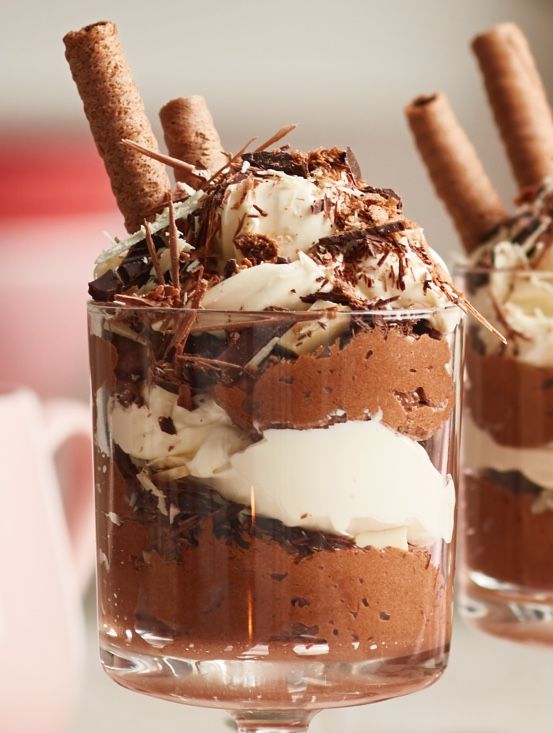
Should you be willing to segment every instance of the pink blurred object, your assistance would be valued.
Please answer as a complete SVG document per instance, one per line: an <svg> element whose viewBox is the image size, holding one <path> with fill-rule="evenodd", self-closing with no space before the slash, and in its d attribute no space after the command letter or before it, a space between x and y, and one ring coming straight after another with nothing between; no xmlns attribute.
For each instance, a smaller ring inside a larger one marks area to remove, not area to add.
<svg viewBox="0 0 553 733"><path fill-rule="evenodd" d="M110 244L101 231L122 234L122 218L117 212L103 165L90 139L59 134L37 139L12 134L0 136L0 248L2 255L0 274L0 332L2 336L2 358L0 362L0 381L26 384L43 396L66 396L86 398L88 394L88 375L86 329L87 282L91 279L95 257Z"/></svg>
<svg viewBox="0 0 553 733"><path fill-rule="evenodd" d="M2 468L0 530L0 657L3 661L0 677L0 706L1 730L7 733L62 733L67 729L80 688L84 633L79 587L89 575L93 515L90 467L91 447L88 410L84 405L67 401L55 402L44 408L34 393L22 388L0 392L0 464ZM72 483L71 501L66 505L66 521L54 459L56 455L65 480Z"/></svg>

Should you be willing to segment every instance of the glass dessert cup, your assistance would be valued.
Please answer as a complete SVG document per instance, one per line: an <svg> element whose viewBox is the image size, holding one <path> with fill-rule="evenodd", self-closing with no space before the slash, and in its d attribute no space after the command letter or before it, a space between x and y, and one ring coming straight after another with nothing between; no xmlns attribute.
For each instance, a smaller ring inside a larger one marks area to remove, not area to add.
<svg viewBox="0 0 553 733"><path fill-rule="evenodd" d="M509 347L489 349L480 327L470 324L467 336L461 470L462 547L461 610L465 618L481 630L493 635L527 643L553 645L553 366L543 366L551 349L546 329L541 339L536 331L524 333L511 329L505 321L502 327L509 342ZM492 270L483 268L457 267L457 281L478 308L494 277L495 284L517 289L521 296L511 299L535 319L537 307L543 312L543 322L552 314L546 290L553 287L553 272Z"/></svg>
<svg viewBox="0 0 553 733"><path fill-rule="evenodd" d="M373 702L417 691L435 682L446 667L450 642L455 531L454 513L463 322L456 307L425 311L321 312L228 312L90 304L88 309L94 415L100 648L103 667L116 682L130 689L176 702L225 708L235 716L240 730L305 729L317 710ZM450 320L451 331L442 335L434 326L435 319Z"/></svg>

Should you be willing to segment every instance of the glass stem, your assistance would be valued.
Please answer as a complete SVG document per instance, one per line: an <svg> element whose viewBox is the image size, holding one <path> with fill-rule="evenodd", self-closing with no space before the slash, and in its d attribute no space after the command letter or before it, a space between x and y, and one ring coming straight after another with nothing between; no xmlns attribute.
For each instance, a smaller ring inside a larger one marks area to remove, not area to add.
<svg viewBox="0 0 553 733"><path fill-rule="evenodd" d="M236 722L238 733L307 733L309 725L316 711L300 710L287 710L267 711L263 710L255 711L241 711L232 714Z"/></svg>

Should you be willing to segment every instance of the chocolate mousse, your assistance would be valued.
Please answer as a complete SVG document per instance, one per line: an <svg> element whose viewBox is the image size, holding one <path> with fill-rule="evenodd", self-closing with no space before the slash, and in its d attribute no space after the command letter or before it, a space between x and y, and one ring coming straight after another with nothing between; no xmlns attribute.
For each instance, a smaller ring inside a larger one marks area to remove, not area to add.
<svg viewBox="0 0 553 733"><path fill-rule="evenodd" d="M516 214L508 215L443 94L418 98L406 110L416 142L439 196L444 200L468 254L466 266L460 272L473 304L508 337L508 345L497 344L478 324L470 328L467 349L468 378L464 440L464 490L466 559L471 580L484 587L550 595L553 590L553 565L548 561L553 533L553 310L553 124L549 102L526 39L516 26L507 22L477 36L472 44L483 75L488 97L520 190Z"/></svg>
<svg viewBox="0 0 553 733"><path fill-rule="evenodd" d="M90 289L90 348L96 439L100 622L103 648L120 657L159 655L180 659L321 659L328 661L403 660L407 669L426 663L443 666L450 638L452 541L454 526L454 429L456 342L463 310L471 310L417 225L404 216L400 197L393 190L366 185L352 151L335 148L298 152L282 142L295 126L284 127L259 146L252 141L236 154L225 154L203 98L173 99L160 113L170 154L159 153L142 107L128 89L122 97L116 69L126 69L113 24L105 22L68 35L67 56L109 176L120 155L145 163L144 178L113 176L112 181L130 233L99 256ZM178 183L172 194L159 173L164 164L175 170ZM95 71L87 76L81 69L93 58ZM129 195L135 186L150 198Z"/></svg>

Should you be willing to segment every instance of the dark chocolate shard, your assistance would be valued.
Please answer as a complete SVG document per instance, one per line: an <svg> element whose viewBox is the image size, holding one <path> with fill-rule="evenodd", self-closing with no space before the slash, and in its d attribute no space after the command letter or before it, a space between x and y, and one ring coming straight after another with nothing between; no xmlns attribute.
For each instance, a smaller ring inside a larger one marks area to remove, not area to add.
<svg viewBox="0 0 553 733"><path fill-rule="evenodd" d="M402 205L402 200L400 196L393 189L389 188L383 188L366 185L362 190L366 193L376 194L386 199L393 199L397 201L399 205L400 209Z"/></svg>
<svg viewBox="0 0 553 733"><path fill-rule="evenodd" d="M308 177L309 173L305 157L299 153L294 153L279 151L265 151L256 153L247 153L243 154L242 159L249 162L252 167L264 170L273 170L280 171L286 174L300 176L305 178Z"/></svg>
<svg viewBox="0 0 553 733"><path fill-rule="evenodd" d="M522 473L516 470L503 472L497 471L491 468L483 471L483 475L487 481L517 494L523 493L527 493L535 495L539 495L544 491L543 487L526 478Z"/></svg>
<svg viewBox="0 0 553 733"><path fill-rule="evenodd" d="M173 421L171 417L160 417L158 420L161 430L166 433L171 435L175 435L177 433L176 428Z"/></svg>
<svg viewBox="0 0 553 733"><path fill-rule="evenodd" d="M362 177L360 165L355 155L349 145L346 149L346 161L355 182L359 181Z"/></svg>
<svg viewBox="0 0 553 733"><path fill-rule="evenodd" d="M107 270L105 273L88 284L88 291L93 300L100 302L108 302L112 301L119 291L124 282L114 270Z"/></svg>

